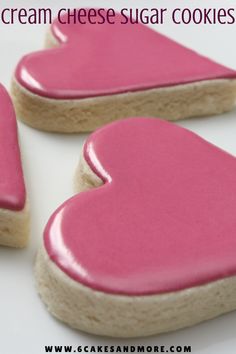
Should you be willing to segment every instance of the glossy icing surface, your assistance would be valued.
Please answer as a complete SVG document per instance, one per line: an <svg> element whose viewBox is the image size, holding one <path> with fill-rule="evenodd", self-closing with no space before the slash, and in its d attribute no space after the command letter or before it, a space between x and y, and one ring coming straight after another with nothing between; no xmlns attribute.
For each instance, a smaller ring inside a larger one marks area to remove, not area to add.
<svg viewBox="0 0 236 354"><path fill-rule="evenodd" d="M69 276L75 280L96 290L117 294L136 295L154 294L180 290L236 274L236 220L235 216L236 204L236 158L205 141L196 135L176 125L156 119L146 118L134 118L113 123L93 133L88 140L84 148L84 157L91 168L104 182L103 186L79 194L64 203L50 218L44 233L44 243L51 260Z"/></svg>
<svg viewBox="0 0 236 354"><path fill-rule="evenodd" d="M21 163L21 160L18 142L16 119L14 109L12 103L8 94L2 85L0 85L0 208L15 210L20 210L24 208L25 202L25 188Z"/></svg>
<svg viewBox="0 0 236 354"><path fill-rule="evenodd" d="M120 24L120 15L117 14L117 20L115 25L107 24L99 25L89 24L63 25L56 21L52 25L51 32L60 44L58 48L37 52L26 56L18 64L15 75L17 81L24 87L34 93L45 97L62 99L77 98L82 98L128 92L188 83L205 80L228 78L236 78L236 72L216 63L208 58L204 57L143 25Z"/></svg>

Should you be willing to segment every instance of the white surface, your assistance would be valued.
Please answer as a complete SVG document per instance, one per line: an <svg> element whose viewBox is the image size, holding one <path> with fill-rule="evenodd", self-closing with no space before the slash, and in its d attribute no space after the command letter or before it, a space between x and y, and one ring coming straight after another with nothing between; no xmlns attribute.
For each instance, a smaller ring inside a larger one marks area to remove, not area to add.
<svg viewBox="0 0 236 354"><path fill-rule="evenodd" d="M58 135L43 133L32 129L19 123L19 131L22 151L24 158L25 175L31 205L32 219L32 232L29 247L23 251L0 248L0 354L7 354L20 353L25 354L37 354L44 353L44 345L97 345L101 344L116 345L122 344L145 345L191 345L193 354L210 354L235 353L236 343L236 312L186 330L151 338L132 340L113 340L89 336L72 330L52 318L46 310L38 297L34 286L33 265L37 247L42 237L43 230L48 218L55 209L72 194L72 179L84 140L86 135ZM155 28L189 46L223 63L236 69L236 52L234 46L236 35L236 26L175 26L170 24ZM21 25L7 26L0 26L0 40L1 50L0 81L8 87L12 73L16 63L23 54L41 48L46 26L25 26ZM236 156L236 111L221 116L184 121L180 124L198 133L203 137L230 152ZM123 1L114 0L106 1L57 1L57 7L95 6L118 7L162 7L189 6L189 1L184 0L180 2L176 0ZM191 1L191 7L197 6L208 7L234 7L235 1L218 0L214 1ZM17 0L12 1L2 0L0 7L17 7L26 6L26 2ZM55 1L28 1L27 6L55 6Z"/></svg>

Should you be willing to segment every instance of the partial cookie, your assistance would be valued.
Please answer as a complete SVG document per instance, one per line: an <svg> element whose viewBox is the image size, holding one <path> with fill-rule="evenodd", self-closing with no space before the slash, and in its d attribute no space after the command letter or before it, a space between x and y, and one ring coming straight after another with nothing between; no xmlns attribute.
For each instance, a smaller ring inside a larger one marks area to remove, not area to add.
<svg viewBox="0 0 236 354"><path fill-rule="evenodd" d="M124 25L120 24L121 18L117 13L115 24L61 24L56 20L51 27L47 41L47 45L54 48L27 55L18 63L12 85L12 91L18 116L22 121L37 129L55 132L82 132L91 131L107 123L117 119L136 115L141 116L154 116L174 120L196 116L201 116L217 114L230 110L234 105L236 97L236 71L227 68L189 49L141 24L137 25L128 24Z"/></svg>
<svg viewBox="0 0 236 354"><path fill-rule="evenodd" d="M236 162L235 158L185 129L161 120L148 118L134 118L115 122L93 133L86 142L76 180L78 191L83 191L67 201L51 216L44 233L44 241L36 262L36 274L38 290L43 300L52 314L71 326L84 331L101 335L125 337L145 336L186 327L236 309L236 221L235 217L236 201Z"/></svg>
<svg viewBox="0 0 236 354"><path fill-rule="evenodd" d="M22 168L18 141L16 119L14 109L9 96L5 89L0 84L0 244L2 245L16 247L24 247L27 243L29 232L29 212L26 200L26 194Z"/></svg>

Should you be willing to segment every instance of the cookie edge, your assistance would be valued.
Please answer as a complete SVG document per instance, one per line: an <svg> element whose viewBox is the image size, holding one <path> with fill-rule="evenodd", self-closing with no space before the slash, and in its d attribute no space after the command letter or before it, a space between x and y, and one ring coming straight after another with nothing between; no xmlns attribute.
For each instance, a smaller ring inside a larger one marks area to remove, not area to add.
<svg viewBox="0 0 236 354"><path fill-rule="evenodd" d="M27 199L24 206L23 210L16 211L0 208L0 245L9 247L20 248L24 248L28 243L29 238L30 222L30 213L29 202Z"/></svg>

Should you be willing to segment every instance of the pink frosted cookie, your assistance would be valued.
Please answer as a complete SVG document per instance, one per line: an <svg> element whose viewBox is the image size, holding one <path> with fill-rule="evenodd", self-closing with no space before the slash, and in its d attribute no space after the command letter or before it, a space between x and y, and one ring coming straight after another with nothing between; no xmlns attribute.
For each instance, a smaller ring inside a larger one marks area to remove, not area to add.
<svg viewBox="0 0 236 354"><path fill-rule="evenodd" d="M15 247L22 247L26 245L28 238L28 228L29 221L28 208L26 204L26 194L23 176L17 133L17 128L15 114L13 106L8 94L2 85L0 85L0 244L3 245Z"/></svg>
<svg viewBox="0 0 236 354"><path fill-rule="evenodd" d="M167 122L150 118L134 118L115 122L93 133L86 142L77 177L77 191L83 191L67 201L51 216L44 233L44 242L37 259L36 272L39 293L51 313L71 326L94 334L125 337L150 335L189 326L232 310L236 308L236 220L235 216L236 202L236 161L234 157L210 144L191 132Z"/></svg>
<svg viewBox="0 0 236 354"><path fill-rule="evenodd" d="M57 19L51 27L47 40L47 45L53 48L27 55L20 61L16 69L12 87L12 91L18 115L24 122L38 129L57 132L80 132L91 131L111 121L132 115L157 116L173 120L195 116L201 116L221 113L230 110L234 104L236 96L236 71L227 68L189 49L143 25L121 24L121 15L117 14L115 24L60 24Z"/></svg>

